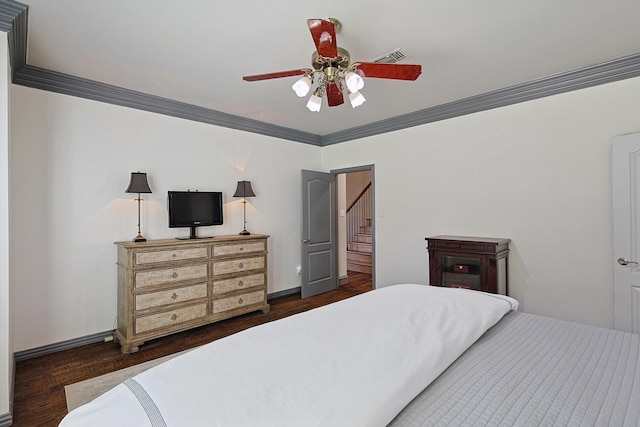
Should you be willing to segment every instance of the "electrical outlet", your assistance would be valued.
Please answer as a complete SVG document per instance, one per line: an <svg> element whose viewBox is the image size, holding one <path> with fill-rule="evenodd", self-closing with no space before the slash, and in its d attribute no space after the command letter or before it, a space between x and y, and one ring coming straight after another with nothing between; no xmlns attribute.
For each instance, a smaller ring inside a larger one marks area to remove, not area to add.
<svg viewBox="0 0 640 427"><path fill-rule="evenodd" d="M296 271L297 275L301 275L301 266L297 266L296 269Z"/></svg>

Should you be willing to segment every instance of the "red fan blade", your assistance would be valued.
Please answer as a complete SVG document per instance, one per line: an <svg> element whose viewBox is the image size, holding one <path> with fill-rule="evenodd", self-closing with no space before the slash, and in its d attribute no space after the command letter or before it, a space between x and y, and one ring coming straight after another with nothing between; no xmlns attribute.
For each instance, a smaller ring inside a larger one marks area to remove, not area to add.
<svg viewBox="0 0 640 427"><path fill-rule="evenodd" d="M336 36L334 24L331 22L320 19L308 19L307 22L319 55L328 58L334 58L338 56Z"/></svg>
<svg viewBox="0 0 640 427"><path fill-rule="evenodd" d="M299 70L294 70L278 72L248 76L244 76L242 80L249 81L256 81L286 77L302 75L313 70L308 69L297 69Z"/></svg>
<svg viewBox="0 0 640 427"><path fill-rule="evenodd" d="M364 62L357 64L356 69L362 72L365 77L407 80L416 80L421 73L421 65L373 63Z"/></svg>
<svg viewBox="0 0 640 427"><path fill-rule="evenodd" d="M344 98L342 93L336 84L332 83L328 83L326 86L326 91L328 103L329 107L340 105L344 103Z"/></svg>

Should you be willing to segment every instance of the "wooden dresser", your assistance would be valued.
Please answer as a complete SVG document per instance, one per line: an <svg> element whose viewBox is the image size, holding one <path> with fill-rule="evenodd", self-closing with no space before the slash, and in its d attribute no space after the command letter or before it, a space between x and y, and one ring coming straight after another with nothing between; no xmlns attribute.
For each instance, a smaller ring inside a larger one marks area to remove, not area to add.
<svg viewBox="0 0 640 427"><path fill-rule="evenodd" d="M118 287L117 328L113 336L121 345L123 353L136 352L145 341L253 311L260 310L266 313L270 310L267 301L267 240L269 236L263 235L234 236L219 236L209 239L181 240L175 239L152 240L144 242L116 242L117 250Z"/></svg>

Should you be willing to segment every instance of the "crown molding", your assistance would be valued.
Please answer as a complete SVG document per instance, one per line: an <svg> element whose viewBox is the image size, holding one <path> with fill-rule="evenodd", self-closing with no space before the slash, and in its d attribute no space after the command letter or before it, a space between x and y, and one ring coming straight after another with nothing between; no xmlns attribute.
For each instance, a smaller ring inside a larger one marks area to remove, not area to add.
<svg viewBox="0 0 640 427"><path fill-rule="evenodd" d="M321 142L321 136L317 135L234 115L128 89L33 66L26 64L16 72L13 78L13 83L20 85L63 94L156 113L238 130L319 146Z"/></svg>
<svg viewBox="0 0 640 427"><path fill-rule="evenodd" d="M505 88L424 109L418 111L325 135L318 135L185 103L29 65L26 62L27 40L28 6L12 0L0 0L0 31L9 32L9 51L12 69L13 83L25 86L127 107L209 124L322 147L421 125L580 89L640 76L640 52L598 64L564 72Z"/></svg>
<svg viewBox="0 0 640 427"><path fill-rule="evenodd" d="M510 105L580 89L640 76L640 52L610 61L557 74L498 90L459 100L369 124L322 136L322 146L330 145L398 130Z"/></svg>
<svg viewBox="0 0 640 427"><path fill-rule="evenodd" d="M28 19L28 6L13 0L0 0L0 31L8 32L9 54L12 75L19 69L26 64L27 37Z"/></svg>

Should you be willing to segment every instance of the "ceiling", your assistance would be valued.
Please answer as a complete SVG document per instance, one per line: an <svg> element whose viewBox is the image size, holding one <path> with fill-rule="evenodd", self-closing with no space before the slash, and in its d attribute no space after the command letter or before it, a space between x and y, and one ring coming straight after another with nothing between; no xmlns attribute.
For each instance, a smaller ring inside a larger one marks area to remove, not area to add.
<svg viewBox="0 0 640 427"><path fill-rule="evenodd" d="M324 135L398 116L640 52L640 0L418 0L414 1L230 0L20 0L29 6L27 64L300 131ZM401 63L421 64L423 73L415 82L367 78L362 92L368 102L354 110L348 103L330 109L325 102L319 114L306 110L306 98L298 98L290 88L297 76L249 83L241 76L310 67L311 56L315 49L306 19L335 17L343 23L337 38L338 45L350 51L352 61L369 61L400 47L409 58Z"/></svg>

